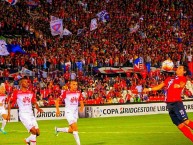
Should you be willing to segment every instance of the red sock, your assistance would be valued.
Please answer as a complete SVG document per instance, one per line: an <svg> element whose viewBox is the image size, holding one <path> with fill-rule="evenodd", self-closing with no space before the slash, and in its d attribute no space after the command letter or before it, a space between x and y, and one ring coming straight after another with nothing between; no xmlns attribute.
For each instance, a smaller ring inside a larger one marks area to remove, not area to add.
<svg viewBox="0 0 193 145"><path fill-rule="evenodd" d="M188 124L185 124L193 130L193 121L190 120L189 119Z"/></svg>
<svg viewBox="0 0 193 145"><path fill-rule="evenodd" d="M179 128L185 136L191 140L193 143L193 135L190 130L187 126L183 125L183 126Z"/></svg>

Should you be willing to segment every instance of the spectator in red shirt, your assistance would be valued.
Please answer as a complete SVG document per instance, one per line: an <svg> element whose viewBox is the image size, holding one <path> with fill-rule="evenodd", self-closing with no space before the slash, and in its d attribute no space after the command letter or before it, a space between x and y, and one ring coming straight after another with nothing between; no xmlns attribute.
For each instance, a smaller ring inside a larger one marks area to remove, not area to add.
<svg viewBox="0 0 193 145"><path fill-rule="evenodd" d="M3 76L4 76L4 80L9 80L9 74L10 74L8 69L4 69Z"/></svg>
<svg viewBox="0 0 193 145"><path fill-rule="evenodd" d="M48 105L50 106L54 106L55 104L55 100L52 94L48 95Z"/></svg>

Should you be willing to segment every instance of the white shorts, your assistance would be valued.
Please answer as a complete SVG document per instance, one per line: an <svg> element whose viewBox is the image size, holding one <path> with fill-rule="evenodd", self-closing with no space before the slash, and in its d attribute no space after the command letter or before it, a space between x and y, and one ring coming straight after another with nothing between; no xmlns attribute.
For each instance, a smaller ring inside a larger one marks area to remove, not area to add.
<svg viewBox="0 0 193 145"><path fill-rule="evenodd" d="M39 128L35 117L33 114L34 113L19 113L19 117L21 121L28 131L29 132L31 131L29 130L33 127L35 127L37 130Z"/></svg>
<svg viewBox="0 0 193 145"><path fill-rule="evenodd" d="M77 122L78 116L78 110L73 110L65 109L65 117L67 120L69 124L70 125Z"/></svg>
<svg viewBox="0 0 193 145"><path fill-rule="evenodd" d="M7 114L7 109L6 111L4 107L0 107L0 115Z"/></svg>

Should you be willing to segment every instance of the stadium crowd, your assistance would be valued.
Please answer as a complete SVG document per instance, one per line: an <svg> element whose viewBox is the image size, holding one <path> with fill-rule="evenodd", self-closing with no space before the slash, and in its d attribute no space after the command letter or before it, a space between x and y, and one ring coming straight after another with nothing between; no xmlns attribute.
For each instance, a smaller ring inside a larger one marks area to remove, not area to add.
<svg viewBox="0 0 193 145"><path fill-rule="evenodd" d="M34 0L38 6L29 6L24 0L20 0L16 5L11 5L4 1L0 1L0 35L6 38L7 43L14 44L19 44L27 54L14 54L6 56L0 56L0 67L3 72L3 80L8 94L11 94L14 89L18 87L18 81L22 76L21 72L15 75L13 81L8 77L12 70L20 71L24 67L34 72L33 76L29 78L30 88L34 90L41 106L54 105L54 100L60 95L61 91L68 88L68 81L72 79L78 80L80 88L85 99L85 104L127 103L132 102L164 101L164 90L147 94L142 94L142 88L153 86L158 84L171 74L160 71L161 63L169 57L177 67L180 63L188 63L192 62L193 34L193 2L190 0L129 0L84 0L80 1L72 0L60 0L51 2ZM112 77L105 74L100 75L93 72L92 68L110 66L119 67L126 66L133 67L133 62L137 57L142 57L145 63L149 62L152 67L159 68L155 71L145 72L130 72L126 73L126 78L119 75ZM51 16L54 16L63 19L64 28L68 29L73 34L69 36L52 36L49 25ZM92 18L97 18L96 14L105 9L108 13L108 17L103 21L98 21L97 29L90 31L90 23ZM191 71L188 76L189 82L188 87L185 91L186 97L191 98L193 94L192 79ZM83 70L77 70L76 61L82 62L83 66ZM45 78L39 71L40 70L46 71L49 75ZM82 29L81 33L77 34L78 29ZM55 71L57 69L57 73L48 73Z"/></svg>

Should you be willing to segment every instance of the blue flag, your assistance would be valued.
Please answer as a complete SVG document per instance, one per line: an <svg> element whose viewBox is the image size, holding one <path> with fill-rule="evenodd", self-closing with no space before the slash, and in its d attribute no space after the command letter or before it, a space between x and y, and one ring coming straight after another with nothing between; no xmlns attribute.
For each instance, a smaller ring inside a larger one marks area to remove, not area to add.
<svg viewBox="0 0 193 145"><path fill-rule="evenodd" d="M77 65L78 70L82 71L82 63L83 62L80 61L76 62L76 67Z"/></svg>
<svg viewBox="0 0 193 145"><path fill-rule="evenodd" d="M150 72L151 68L151 63L150 62L146 62L146 67L148 72Z"/></svg>
<svg viewBox="0 0 193 145"><path fill-rule="evenodd" d="M20 47L22 46L17 45L9 44L5 46L8 48L6 49L10 52L8 53L19 53L26 54L26 52Z"/></svg>
<svg viewBox="0 0 193 145"><path fill-rule="evenodd" d="M138 57L138 58L134 60L134 69L133 67L134 71L139 71L147 69L145 67L144 61L142 57Z"/></svg>

